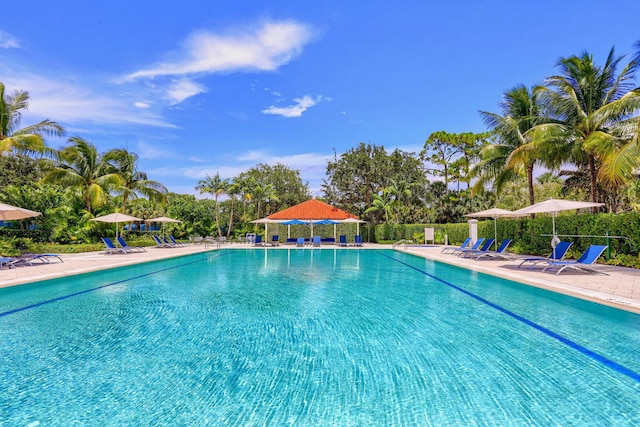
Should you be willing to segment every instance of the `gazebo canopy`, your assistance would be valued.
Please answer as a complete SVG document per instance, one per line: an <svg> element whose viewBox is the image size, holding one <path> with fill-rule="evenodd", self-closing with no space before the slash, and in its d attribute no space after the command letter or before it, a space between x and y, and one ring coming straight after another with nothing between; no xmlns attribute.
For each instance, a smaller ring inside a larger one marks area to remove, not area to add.
<svg viewBox="0 0 640 427"><path fill-rule="evenodd" d="M358 219L358 217L321 201L315 199L311 199L268 216L267 219L280 221L293 220L312 221L325 220L343 221L347 219Z"/></svg>

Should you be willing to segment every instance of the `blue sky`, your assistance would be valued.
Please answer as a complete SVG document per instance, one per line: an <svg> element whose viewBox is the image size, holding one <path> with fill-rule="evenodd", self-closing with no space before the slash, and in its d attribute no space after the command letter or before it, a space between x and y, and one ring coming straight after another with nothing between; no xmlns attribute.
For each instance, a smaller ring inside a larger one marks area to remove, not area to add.
<svg viewBox="0 0 640 427"><path fill-rule="evenodd" d="M112 148L127 148L140 156L139 168L175 192L195 194L194 185L207 174L229 178L259 163L282 163L299 170L315 194L319 194L327 160L363 142L418 152L431 132L485 132L478 110L496 111L503 92L518 84L535 85L554 72L557 59L587 50L602 64L612 45L618 54L632 55L634 42L639 40L640 1L621 0L607 5L601 1L478 1L438 2L416 1L195 1L171 2L114 0L95 2L33 0L3 4L0 25L0 78L9 92L26 89L32 97L29 112L23 116L23 127L47 117L65 126L68 136L79 136L93 142L102 152ZM66 140L48 140L49 145L60 149Z"/></svg>

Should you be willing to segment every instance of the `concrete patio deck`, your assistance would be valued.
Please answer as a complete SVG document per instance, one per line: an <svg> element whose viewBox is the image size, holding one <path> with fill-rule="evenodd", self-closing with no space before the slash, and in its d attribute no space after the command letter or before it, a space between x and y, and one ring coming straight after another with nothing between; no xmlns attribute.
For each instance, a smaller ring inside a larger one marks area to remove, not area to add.
<svg viewBox="0 0 640 427"><path fill-rule="evenodd" d="M512 260L501 260L484 258L478 260L441 253L443 246L424 247L416 246L396 247L401 251L495 276L564 294L629 311L640 313L640 270L629 268L597 264L594 268L603 274L595 274L570 270L564 270L560 275L547 271L542 273L543 265L539 265L531 270L525 266L518 268L520 261L516 258Z"/></svg>

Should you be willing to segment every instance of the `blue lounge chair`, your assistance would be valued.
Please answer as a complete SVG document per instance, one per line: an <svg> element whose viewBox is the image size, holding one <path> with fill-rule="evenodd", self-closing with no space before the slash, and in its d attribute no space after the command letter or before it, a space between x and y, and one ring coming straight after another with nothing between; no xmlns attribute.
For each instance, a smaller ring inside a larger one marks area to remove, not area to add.
<svg viewBox="0 0 640 427"><path fill-rule="evenodd" d="M518 266L518 268L527 263L531 263L531 266L529 268L531 271L538 263L545 263L562 260L566 254L568 250L573 243L571 242L560 241L556 246L552 252L548 257L529 257L523 258Z"/></svg>
<svg viewBox="0 0 640 427"><path fill-rule="evenodd" d="M14 264L19 265L32 265L36 261L40 264L50 264L53 259L57 259L60 263L64 262L61 257L57 254L50 254L52 253L44 254L28 253L24 253L18 257L15 257Z"/></svg>
<svg viewBox="0 0 640 427"><path fill-rule="evenodd" d="M487 251L479 253L475 256L475 259L487 258L502 259L506 259L511 258L512 255L506 253L505 251L512 241L512 239L504 239L501 243L499 247L494 251Z"/></svg>
<svg viewBox="0 0 640 427"><path fill-rule="evenodd" d="M359 247L363 246L362 245L362 236L360 235L356 235L354 238L354 246Z"/></svg>
<svg viewBox="0 0 640 427"><path fill-rule="evenodd" d="M555 274L558 275L565 269L571 269L594 273L600 272L590 267L601 255L607 247L606 245L591 245L576 261L550 261L546 267L541 271L545 271L548 269L558 269Z"/></svg>
<svg viewBox="0 0 640 427"><path fill-rule="evenodd" d="M468 247L471 242L471 237L467 237L462 244L458 247L446 247L442 249L441 253L452 253L452 251L455 251L468 248Z"/></svg>
<svg viewBox="0 0 640 427"><path fill-rule="evenodd" d="M279 235L273 235L271 241L271 246L279 246Z"/></svg>
<svg viewBox="0 0 640 427"><path fill-rule="evenodd" d="M0 268L6 267L9 268L15 268L15 263L14 265L15 258L13 257L0 257Z"/></svg>
<svg viewBox="0 0 640 427"><path fill-rule="evenodd" d="M171 235L169 235L169 240L174 246L178 246L183 247L188 246L188 243L183 243L176 241L176 239Z"/></svg>
<svg viewBox="0 0 640 427"><path fill-rule="evenodd" d="M51 262L54 258L58 260L61 264L62 263L64 262L60 255L51 253L48 253L44 254L33 254L36 259L40 259L41 260L45 263L51 263Z"/></svg>
<svg viewBox="0 0 640 427"><path fill-rule="evenodd" d="M301 237L298 237L296 241L296 246L299 247L304 247L305 239Z"/></svg>
<svg viewBox="0 0 640 427"><path fill-rule="evenodd" d="M489 239L485 240L483 245L479 249L473 250L475 249L462 249L456 253L460 257L465 257L467 258L474 257L482 253L487 253L495 241L494 237Z"/></svg>
<svg viewBox="0 0 640 427"><path fill-rule="evenodd" d="M340 235L339 238L338 246L342 247L346 247L348 245L346 235Z"/></svg>
<svg viewBox="0 0 640 427"><path fill-rule="evenodd" d="M24 266L29 266L33 265L36 260L38 264L44 264L49 262L42 259L37 259L34 254L21 254L23 255L12 257L4 257L0 258L0 266L10 268L14 268Z"/></svg>
<svg viewBox="0 0 640 427"><path fill-rule="evenodd" d="M102 239L106 247L105 250L105 254L109 254L122 253L126 254L132 252L123 248L119 248L115 246L111 239L107 237L102 237Z"/></svg>
<svg viewBox="0 0 640 427"><path fill-rule="evenodd" d="M154 235L152 236L156 244L155 248L171 248L175 246L171 244L169 244L161 240L157 235Z"/></svg>
<svg viewBox="0 0 640 427"><path fill-rule="evenodd" d="M132 252L147 252L145 251L147 250L142 247L138 246L132 246L128 245L126 241L120 236L118 236L117 240L123 249L128 250Z"/></svg>
<svg viewBox="0 0 640 427"><path fill-rule="evenodd" d="M320 247L321 245L321 240L320 236L314 236L313 239L312 243L314 247Z"/></svg>
<svg viewBox="0 0 640 427"><path fill-rule="evenodd" d="M486 238L479 238L474 244L471 248L461 248L463 247L457 248L452 248L452 249L449 253L451 254L458 255L463 251L468 251L470 250L475 251L479 250L485 239Z"/></svg>
<svg viewBox="0 0 640 427"><path fill-rule="evenodd" d="M163 242L169 247L174 248L179 247L182 245L178 243L175 244L171 242L168 238L163 237L163 238L159 239Z"/></svg>
<svg viewBox="0 0 640 427"><path fill-rule="evenodd" d="M255 237L254 246L258 247L262 247L263 246L262 235L256 235Z"/></svg>

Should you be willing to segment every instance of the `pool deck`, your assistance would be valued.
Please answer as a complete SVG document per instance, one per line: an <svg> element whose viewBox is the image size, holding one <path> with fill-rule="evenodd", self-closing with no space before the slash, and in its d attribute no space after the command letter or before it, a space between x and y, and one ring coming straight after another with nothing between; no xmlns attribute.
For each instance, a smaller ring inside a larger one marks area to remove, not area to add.
<svg viewBox="0 0 640 427"><path fill-rule="evenodd" d="M592 274L565 269L559 276L549 272L542 272L542 266L531 270L524 268L518 269L519 260L491 260L487 259L475 260L441 253L443 246L397 246L396 250L435 260L522 283L633 312L640 313L640 270L606 265L597 265L597 269L604 274ZM139 253L106 255L102 252L94 252L75 254L62 254L63 263L55 262L8 269L0 269L0 288L122 266L214 250L217 246L192 245L180 248L147 248L147 252ZM390 245L365 244L360 248L349 247L346 249L391 249ZM221 248L252 248L251 244L233 244L220 245ZM274 248L265 247L270 250L295 249L293 245L282 245ZM337 249L336 245L324 245L319 249Z"/></svg>

